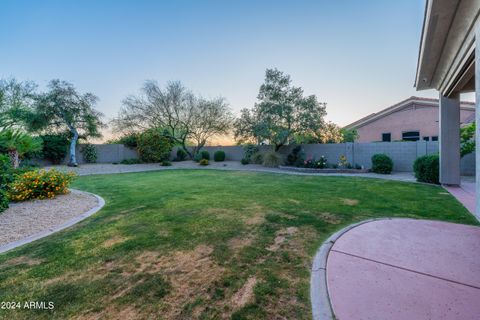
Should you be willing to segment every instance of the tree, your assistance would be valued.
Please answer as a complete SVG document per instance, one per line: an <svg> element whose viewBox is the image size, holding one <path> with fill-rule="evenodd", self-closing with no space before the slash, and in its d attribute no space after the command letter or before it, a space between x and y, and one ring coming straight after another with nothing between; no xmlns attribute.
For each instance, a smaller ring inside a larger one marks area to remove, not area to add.
<svg viewBox="0 0 480 320"><path fill-rule="evenodd" d="M460 138L461 146L460 150L461 156L462 157L466 155L475 151L475 134L476 126L475 122L474 122L465 126L460 129Z"/></svg>
<svg viewBox="0 0 480 320"><path fill-rule="evenodd" d="M32 114L32 107L34 103L36 85L32 82L19 82L13 78L8 80L0 80L0 127L5 128L11 127L24 129L28 121Z"/></svg>
<svg viewBox="0 0 480 320"><path fill-rule="evenodd" d="M334 123L332 122L327 122L323 127L319 129L317 133L320 143L340 143L344 142L340 127Z"/></svg>
<svg viewBox="0 0 480 320"><path fill-rule="evenodd" d="M42 150L42 143L41 139L33 137L21 131L9 128L1 131L0 134L0 147L8 153L12 167L16 169L19 167L20 161L20 157L29 152L36 152Z"/></svg>
<svg viewBox="0 0 480 320"><path fill-rule="evenodd" d="M67 82L58 80L52 80L49 85L49 91L43 94L39 95L35 108L35 115L30 125L34 129L61 132L70 132L69 166L78 166L75 151L78 138L101 137L100 130L104 125L101 120L103 114L93 108L99 98L91 93L79 94L73 85Z"/></svg>
<svg viewBox="0 0 480 320"><path fill-rule="evenodd" d="M359 137L358 133L356 129L348 129L342 128L340 131L343 137L343 142L355 142Z"/></svg>
<svg viewBox="0 0 480 320"><path fill-rule="evenodd" d="M318 102L316 96L312 95L305 97L301 88L291 86L291 77L276 69L266 69L265 83L261 85L257 99L260 101L254 105L254 109L242 109L240 118L236 119L234 134L236 140L245 141L255 141L258 143L268 143L273 145L276 152L284 145L289 143L295 135L306 135L317 131L323 127L324 123L323 117L326 115L326 104Z"/></svg>
<svg viewBox="0 0 480 320"><path fill-rule="evenodd" d="M227 133L231 125L232 117L229 107L223 98L209 99L197 97L187 89L179 82L168 82L165 88L161 89L155 81L146 81L139 96L129 96L123 102L119 115L113 122L117 129L128 134L134 132L140 132L150 129L163 130L164 134L174 141L178 145L193 159L197 152L214 136ZM189 143L195 144L191 150L187 147Z"/></svg>

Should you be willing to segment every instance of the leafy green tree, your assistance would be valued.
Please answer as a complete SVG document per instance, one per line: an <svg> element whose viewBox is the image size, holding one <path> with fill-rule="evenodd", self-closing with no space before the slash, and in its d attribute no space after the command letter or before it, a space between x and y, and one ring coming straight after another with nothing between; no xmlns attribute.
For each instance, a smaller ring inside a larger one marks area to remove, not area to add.
<svg viewBox="0 0 480 320"><path fill-rule="evenodd" d="M355 142L359 137L359 135L356 129L347 129L343 128L339 130L343 137L343 142Z"/></svg>
<svg viewBox="0 0 480 320"><path fill-rule="evenodd" d="M461 156L462 157L466 155L475 151L475 134L476 126L475 122L461 128L460 131L460 136L461 146L460 150Z"/></svg>
<svg viewBox="0 0 480 320"><path fill-rule="evenodd" d="M32 82L20 82L14 79L10 79L6 80L0 80L0 128L6 128L11 127L24 129L32 115L32 109L35 99L35 93L36 85Z"/></svg>
<svg viewBox="0 0 480 320"><path fill-rule="evenodd" d="M6 150L9 156L11 164L14 169L18 168L20 163L20 158L25 154L31 152L36 152L42 150L42 143L41 139L33 137L19 130L9 128L1 131L0 134L0 148Z"/></svg>
<svg viewBox="0 0 480 320"><path fill-rule="evenodd" d="M326 104L318 102L316 96L312 95L304 97L302 88L292 86L290 76L276 69L266 69L265 83L261 85L257 99L258 100L253 109L242 109L240 118L236 119L234 133L235 139L244 142L268 143L274 146L274 150L278 151L282 146L287 144L292 140L295 135L306 135L319 130L323 127L326 113Z"/></svg>
<svg viewBox="0 0 480 320"><path fill-rule="evenodd" d="M104 126L101 120L103 115L94 108L98 98L91 93L79 94L73 85L67 82L58 80L52 80L49 85L49 91L43 94L39 95L35 108L35 116L31 123L31 127L36 130L47 130L50 132L70 132L69 166L78 166L75 152L77 142L79 138L98 137L102 136L99 130Z"/></svg>

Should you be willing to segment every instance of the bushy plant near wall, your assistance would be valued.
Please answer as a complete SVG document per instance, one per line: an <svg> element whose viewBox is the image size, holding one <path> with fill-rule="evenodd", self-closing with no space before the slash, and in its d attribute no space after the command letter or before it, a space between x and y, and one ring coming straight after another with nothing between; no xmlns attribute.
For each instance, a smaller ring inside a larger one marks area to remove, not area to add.
<svg viewBox="0 0 480 320"><path fill-rule="evenodd" d="M371 159L372 163L372 171L376 173L385 174L389 174L392 172L393 168L393 163L392 159L385 154L374 154Z"/></svg>
<svg viewBox="0 0 480 320"><path fill-rule="evenodd" d="M160 130L151 129L147 130L138 136L138 141L137 149L141 160L148 163L157 162L161 162L164 160L169 160L171 151L173 147L173 144L171 139L163 134Z"/></svg>
<svg viewBox="0 0 480 320"><path fill-rule="evenodd" d="M300 166L304 163L305 159L305 154L303 151L302 147L299 145L295 147L294 147L291 152L287 157L287 164L293 166Z"/></svg>
<svg viewBox="0 0 480 320"><path fill-rule="evenodd" d="M428 155L417 158L414 163L413 168L417 181L422 182L430 183L439 184L439 155Z"/></svg>
<svg viewBox="0 0 480 320"><path fill-rule="evenodd" d="M210 153L208 151L204 150L203 149L200 153L201 159L210 160Z"/></svg>
<svg viewBox="0 0 480 320"><path fill-rule="evenodd" d="M96 163L98 157L97 152L97 151L94 145L89 143L84 145L83 145L82 149L81 153L82 152L84 158L87 163Z"/></svg>
<svg viewBox="0 0 480 320"><path fill-rule="evenodd" d="M272 151L268 151L264 153L263 154L263 166L270 167L277 167L282 164L282 158L280 154L276 152Z"/></svg>
<svg viewBox="0 0 480 320"><path fill-rule="evenodd" d="M257 145L251 144L247 144L243 146L244 154L243 159L242 159L244 164L253 163L252 160L252 156L255 154L259 153L259 149Z"/></svg>
<svg viewBox="0 0 480 320"><path fill-rule="evenodd" d="M54 169L50 170L38 170L26 172L18 176L12 184L8 191L8 196L11 201L23 201L33 199L43 199L56 197L55 195L68 193L68 187L75 176L75 173L68 173L60 172Z"/></svg>
<svg viewBox="0 0 480 320"><path fill-rule="evenodd" d="M39 137L43 140L42 157L47 160L51 161L52 163L57 164L61 163L65 159L68 152L68 147L69 141L65 135L43 135Z"/></svg>
<svg viewBox="0 0 480 320"><path fill-rule="evenodd" d="M8 208L9 200L8 201L7 190L8 184L12 182L13 180L12 168L11 166L9 157L5 155L0 154L0 212L2 212Z"/></svg>
<svg viewBox="0 0 480 320"><path fill-rule="evenodd" d="M214 153L214 161L219 162L225 161L226 155L224 151L223 150L219 150Z"/></svg>
<svg viewBox="0 0 480 320"><path fill-rule="evenodd" d="M183 161L187 159L188 155L186 151L181 148L178 148L176 152L176 157L175 161Z"/></svg>

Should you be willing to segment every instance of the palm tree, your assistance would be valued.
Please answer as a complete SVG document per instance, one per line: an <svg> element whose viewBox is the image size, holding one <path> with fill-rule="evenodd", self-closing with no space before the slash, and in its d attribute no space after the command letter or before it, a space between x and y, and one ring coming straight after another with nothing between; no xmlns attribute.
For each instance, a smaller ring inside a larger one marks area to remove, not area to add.
<svg viewBox="0 0 480 320"><path fill-rule="evenodd" d="M41 140L34 138L29 135L18 130L14 130L9 128L10 129L4 129L0 131L0 147L8 152L9 157L13 168L18 168L20 161L20 157L29 152L33 152L40 151L42 147L42 143Z"/></svg>

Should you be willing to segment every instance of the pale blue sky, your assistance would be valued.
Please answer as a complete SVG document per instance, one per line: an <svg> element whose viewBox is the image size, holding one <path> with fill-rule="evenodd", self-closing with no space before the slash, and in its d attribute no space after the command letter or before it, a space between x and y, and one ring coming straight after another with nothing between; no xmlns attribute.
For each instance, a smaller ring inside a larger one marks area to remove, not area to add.
<svg viewBox="0 0 480 320"><path fill-rule="evenodd" d="M425 0L381 0L303 1L261 0L215 1L204 0L154 1L0 1L0 77L14 77L20 80L34 80L42 89L51 78L58 78L73 82L80 91L90 91L100 97L98 108L109 117L115 116L125 95L136 93L145 79L156 79L161 85L170 80L180 80L195 92L210 97L222 95L228 100L234 111L253 106L266 68L275 67L291 75L295 85L302 86L307 94L314 94L327 103L328 120L344 125L413 95L437 97L434 91L416 92L413 86Z"/></svg>

